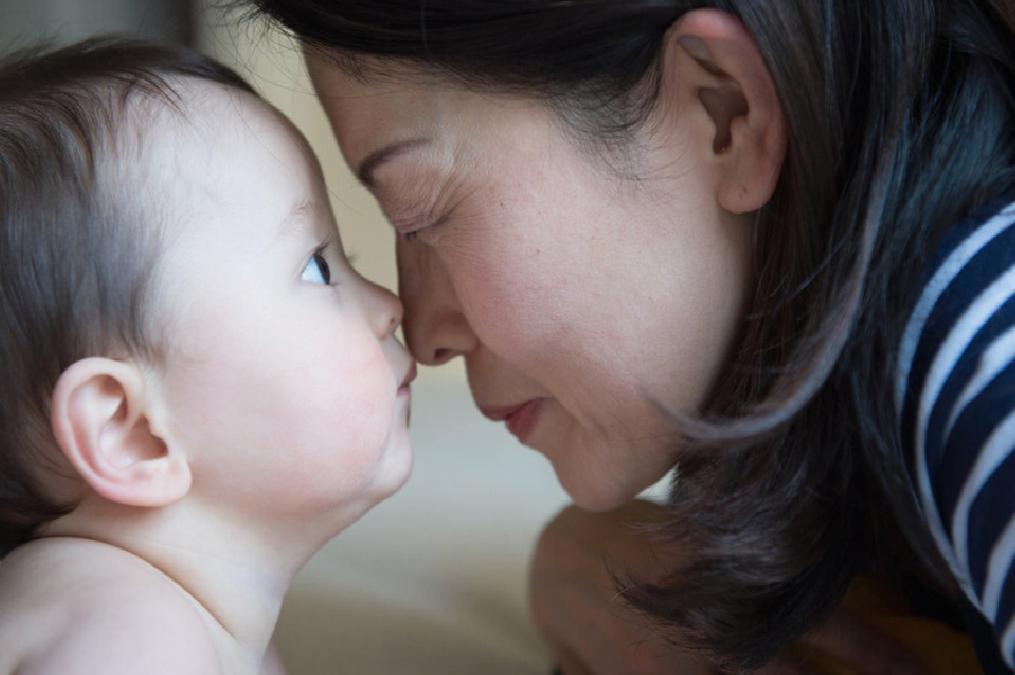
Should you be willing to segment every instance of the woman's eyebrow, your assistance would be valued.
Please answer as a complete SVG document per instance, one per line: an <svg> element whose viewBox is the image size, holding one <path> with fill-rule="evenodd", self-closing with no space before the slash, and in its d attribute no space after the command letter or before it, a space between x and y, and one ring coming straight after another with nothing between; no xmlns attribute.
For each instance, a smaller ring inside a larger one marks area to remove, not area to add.
<svg viewBox="0 0 1015 675"><path fill-rule="evenodd" d="M431 143L429 138L415 138L396 142L383 147L371 153L360 162L356 174L360 182L367 188L374 188L374 173L380 165L407 151Z"/></svg>

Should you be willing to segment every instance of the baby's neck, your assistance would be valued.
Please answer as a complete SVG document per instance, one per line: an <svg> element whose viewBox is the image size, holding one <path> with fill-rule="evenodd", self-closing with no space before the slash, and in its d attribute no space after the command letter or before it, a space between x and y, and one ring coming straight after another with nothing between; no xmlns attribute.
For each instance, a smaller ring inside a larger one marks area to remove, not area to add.
<svg viewBox="0 0 1015 675"><path fill-rule="evenodd" d="M45 526L42 537L74 537L93 540L118 548L140 559L153 568L153 573L164 575L194 602L214 630L221 630L220 637L235 645L244 661L258 665L264 657L286 592L294 576L319 546L281 542L265 533L223 521L212 513L194 514L182 505L152 510L123 508L97 502L81 504L73 513Z"/></svg>

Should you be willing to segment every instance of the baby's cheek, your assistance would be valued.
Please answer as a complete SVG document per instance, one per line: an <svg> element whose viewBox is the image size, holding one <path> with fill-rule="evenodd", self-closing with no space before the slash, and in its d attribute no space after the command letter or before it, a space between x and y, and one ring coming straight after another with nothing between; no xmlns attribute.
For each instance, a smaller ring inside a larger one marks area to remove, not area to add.
<svg viewBox="0 0 1015 675"><path fill-rule="evenodd" d="M394 377L378 348L374 354L367 349L360 353L346 353L347 358L330 371L323 370L316 375L315 387L322 395L307 401L307 414L314 419L314 432L301 449L305 461L302 479L309 484L325 481L348 490L355 490L369 480L382 456L385 443L392 426L395 391Z"/></svg>

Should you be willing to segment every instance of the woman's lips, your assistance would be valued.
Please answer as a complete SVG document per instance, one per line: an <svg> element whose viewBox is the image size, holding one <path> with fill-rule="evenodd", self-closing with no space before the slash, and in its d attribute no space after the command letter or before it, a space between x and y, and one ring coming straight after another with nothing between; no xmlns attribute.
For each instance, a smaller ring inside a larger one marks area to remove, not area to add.
<svg viewBox="0 0 1015 675"><path fill-rule="evenodd" d="M531 399L520 405L504 408L480 408L481 412L488 418L494 421L504 421L509 432L518 438L523 444L534 428L537 421L540 407L541 399Z"/></svg>
<svg viewBox="0 0 1015 675"><path fill-rule="evenodd" d="M506 418L506 424L508 429L520 442L525 443L526 439L530 434L534 427L538 416L540 401L539 399L534 399L527 402Z"/></svg>

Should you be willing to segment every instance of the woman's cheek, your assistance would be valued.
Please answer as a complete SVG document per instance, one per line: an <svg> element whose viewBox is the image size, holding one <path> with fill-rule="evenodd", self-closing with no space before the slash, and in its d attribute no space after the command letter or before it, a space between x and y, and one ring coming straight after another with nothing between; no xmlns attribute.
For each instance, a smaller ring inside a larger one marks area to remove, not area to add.
<svg viewBox="0 0 1015 675"><path fill-rule="evenodd" d="M548 244L524 232L518 223L501 223L488 221L482 224L474 223L471 230L466 229L452 248L450 242L443 256L467 317L477 331L487 328L490 332L511 333L519 329L518 322L532 328L545 323L554 315L546 316L546 309L555 306L564 284L564 277Z"/></svg>
<svg viewBox="0 0 1015 675"><path fill-rule="evenodd" d="M477 274L460 285L464 289L460 299L465 315L475 333L484 346L505 357L524 355L540 347L544 341L544 336L552 330L560 314L553 311L553 299L540 287L535 278L527 274L524 268L506 265L492 265L485 274Z"/></svg>

